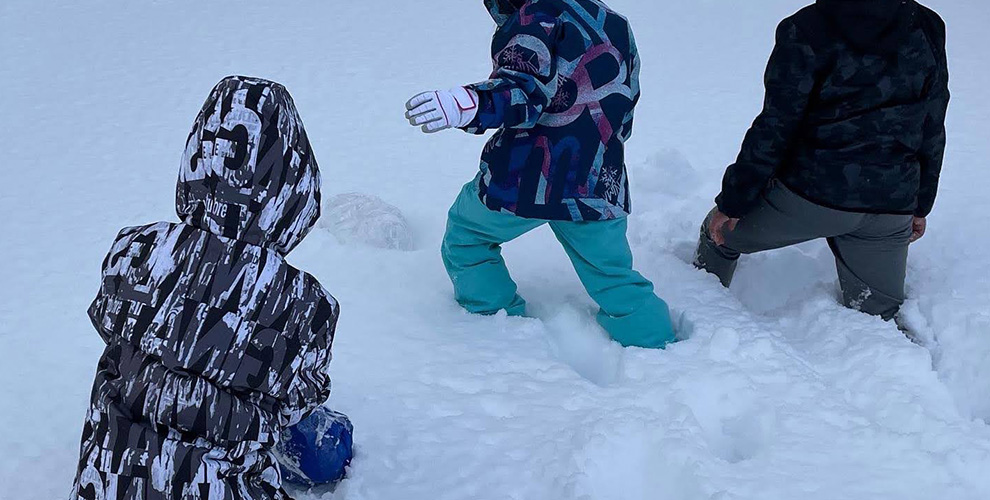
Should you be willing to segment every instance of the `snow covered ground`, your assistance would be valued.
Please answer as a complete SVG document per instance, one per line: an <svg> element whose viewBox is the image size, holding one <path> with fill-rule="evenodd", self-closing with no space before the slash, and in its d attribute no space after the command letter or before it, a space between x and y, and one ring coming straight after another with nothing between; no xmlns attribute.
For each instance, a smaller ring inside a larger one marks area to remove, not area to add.
<svg viewBox="0 0 990 500"><path fill-rule="evenodd" d="M541 319L471 317L457 308L437 253L446 211L461 185L474 175L483 140L454 132L424 138L402 120L402 104L414 92L484 79L488 72L487 51L492 24L479 0L396 0L260 2L2 0L0 12L0 500L64 499L74 472L81 426L101 345L84 312L97 287L99 264L119 227L173 218L173 187L181 151L192 120L215 80L234 72L283 81L297 99L324 171L327 197L354 192L377 196L401 209L412 232L405 251L374 248L320 229L291 257L295 264L314 273L340 300L344 310L335 349L333 407L353 417L359 451L349 477L335 493L310 492L301 498L345 500L417 499L826 500L990 499L990 239L986 232L990 69L986 68L990 6L985 0L930 0L948 21L954 97L942 194L928 237L912 249L908 318L928 340L929 350L910 344L893 326L843 309L836 302L833 264L825 246L817 243L747 259L731 292L688 265L698 227L747 126L761 106L761 76L778 20L802 6L802 0L612 0L612 6L633 18L644 60L644 96L629 152L636 209L630 228L638 265L682 317L690 339L663 353L620 349L593 323L592 306L550 233L540 230L507 247L510 266Z"/></svg>

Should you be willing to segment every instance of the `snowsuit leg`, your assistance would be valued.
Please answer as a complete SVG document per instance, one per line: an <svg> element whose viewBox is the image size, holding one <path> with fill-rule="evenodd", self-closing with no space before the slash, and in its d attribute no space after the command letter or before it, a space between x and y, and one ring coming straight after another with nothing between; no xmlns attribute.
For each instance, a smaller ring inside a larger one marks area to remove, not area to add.
<svg viewBox="0 0 990 500"><path fill-rule="evenodd" d="M886 319L894 318L905 298L904 288L912 215L885 215L852 213L819 206L796 194L779 182L775 182L757 208L741 220L735 230L725 233L726 244L720 247L713 242L708 232L708 223L713 211L703 225L695 263L697 267L716 275L725 287L730 287L740 254L750 254L786 247L826 237L836 258L844 305Z"/></svg>
<svg viewBox="0 0 990 500"><path fill-rule="evenodd" d="M526 302L517 292L517 285L512 279L501 255L501 245L513 240L542 225L545 221L521 218L508 214L490 210L480 202L477 180L466 184L448 213L448 223L441 250L443 261L454 286L456 301L471 313L491 315L504 310L511 316L523 316L526 312Z"/></svg>
<svg viewBox="0 0 990 500"><path fill-rule="evenodd" d="M598 320L614 339L626 346L662 348L675 339L667 304L655 295L653 284L632 269L632 254L626 238L627 221L623 220L587 222L550 221L552 229L563 246L588 292L601 308ZM443 260L455 288L455 298L468 311L481 314L493 314L504 309L511 315L525 315L525 301L519 296L501 255L501 245L547 223L542 220L526 219L488 209L480 200L477 181L473 181L464 187L449 213L447 230L442 247Z"/></svg>
<svg viewBox="0 0 990 500"><path fill-rule="evenodd" d="M663 348L676 340L668 305L654 293L654 285L633 269L633 257L627 238L628 219L593 222L551 222L550 226L571 260L576 271L589 294L601 309L598 315L598 323L617 341L626 347Z"/></svg>

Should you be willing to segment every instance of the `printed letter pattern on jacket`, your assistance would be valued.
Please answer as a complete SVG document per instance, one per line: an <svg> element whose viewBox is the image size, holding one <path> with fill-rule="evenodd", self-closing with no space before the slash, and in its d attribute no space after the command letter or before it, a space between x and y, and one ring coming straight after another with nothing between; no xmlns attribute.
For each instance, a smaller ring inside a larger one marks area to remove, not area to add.
<svg viewBox="0 0 990 500"><path fill-rule="evenodd" d="M160 223L122 230L104 262L102 287L89 313L107 347L100 361L82 439L80 460L72 500L188 500L287 499L272 451L283 429L300 421L329 398L331 347L339 309L336 302L313 277L288 265L283 257L308 234L320 215L320 175L306 133L289 94L277 83L234 76L223 81L213 91L196 122L183 159L177 193L177 211L183 223Z"/></svg>

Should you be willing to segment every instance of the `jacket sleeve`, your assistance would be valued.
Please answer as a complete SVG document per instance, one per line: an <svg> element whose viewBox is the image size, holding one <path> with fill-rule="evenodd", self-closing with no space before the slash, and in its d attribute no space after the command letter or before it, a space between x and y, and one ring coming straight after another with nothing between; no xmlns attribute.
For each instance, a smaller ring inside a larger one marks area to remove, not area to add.
<svg viewBox="0 0 990 500"><path fill-rule="evenodd" d="M300 356L300 361L279 412L279 424L284 427L294 426L306 418L317 408L326 403L330 395L331 385L329 374L329 368L332 358L331 351L339 314L339 306L335 299L325 292L320 285L315 284L321 292L312 322L313 328L308 347Z"/></svg>
<svg viewBox="0 0 990 500"><path fill-rule="evenodd" d="M812 44L803 39L797 24L789 19L777 26L776 45L770 58L765 77L766 94L763 111L757 118L746 135L736 162L727 169L724 177L722 191L716 201L720 211L732 218L741 218L755 208L766 186L786 159L795 137L805 117L805 113L816 84L817 61Z"/></svg>
<svg viewBox="0 0 990 500"><path fill-rule="evenodd" d="M88 312L92 324L106 345L109 345L111 341L111 333L103 324L103 320L105 316L107 304L107 299L101 288L96 297L89 307Z"/></svg>
<svg viewBox="0 0 990 500"><path fill-rule="evenodd" d="M108 288L114 288L119 285L120 278L115 267L115 262L126 255L134 240L134 236L140 232L141 228L137 227L129 227L120 231L104 260L101 267L101 285L96 297L87 311L93 325L106 345L110 345L113 335L106 316L109 292L113 292L117 290L108 290Z"/></svg>
<svg viewBox="0 0 990 500"><path fill-rule="evenodd" d="M496 35L496 39L508 39L507 43L493 51L494 72L489 80L467 86L479 95L479 111L476 118L464 129L471 133L480 134L490 129L505 128L529 129L535 126L558 89L558 80L556 51L563 33L562 20L537 13L524 23L518 12L514 17L504 25Z"/></svg>
<svg viewBox="0 0 990 500"><path fill-rule="evenodd" d="M948 64L945 47L945 23L933 13L931 14L934 23L931 43L935 46L937 65L928 96L928 111L924 125L924 139L918 156L921 167L921 178L918 205L915 215L919 217L926 217L932 212L936 199L946 145L946 130L945 123L950 97Z"/></svg>
<svg viewBox="0 0 990 500"><path fill-rule="evenodd" d="M629 61L630 66L629 71L629 87L632 93L632 105L626 117L624 118L622 128L618 131L618 135L621 141L625 142L631 139L633 130L635 110L642 96L640 80L641 66L641 58L638 49L638 45L630 25L628 31L629 52L630 56Z"/></svg>

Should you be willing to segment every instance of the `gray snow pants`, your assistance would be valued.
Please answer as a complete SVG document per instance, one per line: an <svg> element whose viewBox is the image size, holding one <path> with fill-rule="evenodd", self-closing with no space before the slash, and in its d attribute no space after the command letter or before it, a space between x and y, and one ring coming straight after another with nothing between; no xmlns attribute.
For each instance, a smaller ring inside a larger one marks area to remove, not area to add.
<svg viewBox="0 0 990 500"><path fill-rule="evenodd" d="M843 304L848 307L889 320L896 316L905 299L905 283L909 241L912 234L913 216L852 213L819 206L794 193L778 181L774 181L758 207L740 221L735 231L725 231L726 245L719 247L710 238L707 218L704 224L695 263L698 267L718 276L724 286L730 286L740 256L789 246L825 237L836 259Z"/></svg>

